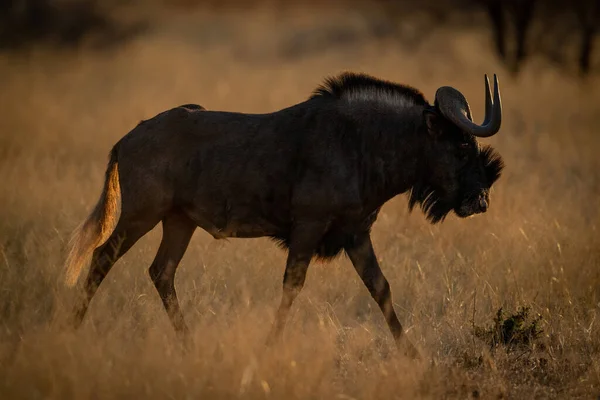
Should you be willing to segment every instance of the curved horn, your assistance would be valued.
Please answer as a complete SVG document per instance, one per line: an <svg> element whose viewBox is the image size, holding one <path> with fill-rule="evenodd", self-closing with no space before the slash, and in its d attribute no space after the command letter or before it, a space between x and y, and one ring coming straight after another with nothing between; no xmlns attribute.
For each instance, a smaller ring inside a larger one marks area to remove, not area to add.
<svg viewBox="0 0 600 400"><path fill-rule="evenodd" d="M477 137L490 137L497 133L500 129L502 116L502 108L498 80L494 73L494 89L493 100L487 75L485 75L485 94L486 100L484 121L480 126L472 122L470 109L466 98L457 90L451 87L442 87L437 90L435 99L440 110L443 115L463 130Z"/></svg>

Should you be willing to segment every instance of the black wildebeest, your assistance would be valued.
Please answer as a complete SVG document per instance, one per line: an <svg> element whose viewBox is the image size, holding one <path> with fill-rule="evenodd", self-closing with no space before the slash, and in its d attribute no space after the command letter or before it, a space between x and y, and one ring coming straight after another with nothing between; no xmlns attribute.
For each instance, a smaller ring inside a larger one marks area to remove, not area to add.
<svg viewBox="0 0 600 400"><path fill-rule="evenodd" d="M361 74L345 73L327 80L307 101L276 112L265 114L247 114L206 110L200 106L188 105L173 108L139 124L113 147L107 169L104 189L95 209L75 234L67 263L67 284L74 285L88 257L92 255L91 267L85 285L86 296L76 312L76 324L80 323L95 292L117 259L158 223L162 221L163 237L157 254L148 271L176 331L185 336L188 330L178 303L174 282L175 271L197 226L217 238L236 237L271 237L289 250L283 282L282 299L269 337L270 341L280 338L292 303L303 286L310 261L314 256L330 260L344 250L372 296L379 306L399 347L411 356L416 351L406 338L393 308L390 287L379 266L371 242L370 231L382 205L396 195L408 192L410 209L419 204L432 224L441 221L453 210L460 218L486 211L489 205L489 189L500 175L503 165L500 157L489 147L480 147L475 137L488 137L498 132L501 124L501 101L495 75L493 101L487 76L485 80L485 119L482 125L473 124L467 99L451 86L438 88L433 106L415 89Z"/></svg>

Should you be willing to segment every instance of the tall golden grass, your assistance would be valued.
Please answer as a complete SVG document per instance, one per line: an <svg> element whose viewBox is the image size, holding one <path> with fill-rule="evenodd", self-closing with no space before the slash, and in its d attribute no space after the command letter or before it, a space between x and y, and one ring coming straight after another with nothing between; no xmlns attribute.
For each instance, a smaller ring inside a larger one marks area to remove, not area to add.
<svg viewBox="0 0 600 400"><path fill-rule="evenodd" d="M28 55L0 55L0 398L86 399L117 398L318 398L331 399L508 397L513 398L594 398L600 394L600 180L599 89L597 78L582 83L533 62L519 78L512 78L497 63L482 33L442 32L431 37L418 51L408 52L389 39L365 39L351 45L323 48L291 60L279 55L278 47L293 31L355 18L351 13L323 10L317 15L301 9L273 12L264 10L199 14L165 18L154 31L113 50L62 52L39 49ZM454 85L466 94L478 119L483 113L483 73L499 73L506 116L501 133L488 141L503 155L507 168L493 191L490 212L464 221L452 216L440 226L430 226L420 212L408 213L404 195L386 204L374 229L374 245L392 287L396 309L411 339L425 355L423 362L406 361L397 355L381 314L344 257L330 264L312 264L305 288L295 303L282 347L267 350L263 345L279 301L285 255L266 239L218 241L198 230L179 268L176 283L184 312L193 332L193 343L187 350L180 347L146 271L159 245L160 227L141 240L113 269L101 287L80 330L65 329L64 322L76 300L76 293L63 285L66 239L94 205L102 186L106 158L113 143L141 120L179 104L198 103L209 109L265 113L304 100L325 77L343 70L356 70L416 86L430 98L440 85ZM525 305L543 316L543 337L535 347L508 353L502 349L495 350L472 336L472 326L489 324L499 307L512 310ZM203 39L206 26L231 27L223 40L209 45Z"/></svg>

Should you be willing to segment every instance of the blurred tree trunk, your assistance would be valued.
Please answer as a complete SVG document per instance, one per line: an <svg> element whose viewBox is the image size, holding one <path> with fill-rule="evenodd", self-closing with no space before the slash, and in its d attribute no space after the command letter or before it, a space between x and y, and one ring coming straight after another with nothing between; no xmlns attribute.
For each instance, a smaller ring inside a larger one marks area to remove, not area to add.
<svg viewBox="0 0 600 400"><path fill-rule="evenodd" d="M534 13L536 0L524 0L522 1L514 1L509 3L512 7L512 16L513 16L516 33L516 51L514 63L514 70L518 71L522 62L524 61L527 55L527 34L530 29Z"/></svg>
<svg viewBox="0 0 600 400"><path fill-rule="evenodd" d="M581 28L581 39L579 53L579 70L582 75L586 75L589 73L591 66L591 60L595 36L597 32L600 21L600 0L590 0L592 1L583 2L578 9L578 17Z"/></svg>
<svg viewBox="0 0 600 400"><path fill-rule="evenodd" d="M487 13L492 25L495 47L500 58L509 68L513 73L517 73L522 63L527 58L527 36L533 19L536 0L483 0ZM511 30L511 26L514 30L514 45L510 47ZM509 52L511 48L515 48L513 52Z"/></svg>
<svg viewBox="0 0 600 400"><path fill-rule="evenodd" d="M47 16L52 12L50 2L46 0L0 0L0 45L15 42L21 42L43 34L47 28Z"/></svg>
<svg viewBox="0 0 600 400"><path fill-rule="evenodd" d="M506 27L502 3L499 1L492 0L486 2L486 7L488 15L492 24L495 48L501 60L505 62L507 57L506 44Z"/></svg>

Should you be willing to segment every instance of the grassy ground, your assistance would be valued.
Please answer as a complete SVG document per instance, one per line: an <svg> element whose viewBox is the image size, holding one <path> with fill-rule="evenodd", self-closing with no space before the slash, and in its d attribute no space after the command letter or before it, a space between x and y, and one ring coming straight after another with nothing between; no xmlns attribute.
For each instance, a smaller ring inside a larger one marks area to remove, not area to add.
<svg viewBox="0 0 600 400"><path fill-rule="evenodd" d="M430 38L417 52L408 52L389 39L355 38L326 46L316 33L328 28L361 32L361 19L351 12L314 15L301 10L279 14L262 10L168 17L142 37L113 50L60 53L40 49L26 56L0 55L0 398L324 398L328 399L505 397L512 398L594 398L600 394L600 230L599 81L592 79L582 84L551 70L530 66L519 79L512 79L495 61L482 35L443 32ZM61 284L66 239L98 199L109 147L139 121L178 104L198 103L210 109L267 112L304 100L324 77L350 68L419 87L431 99L437 86L452 84L467 95L479 121L483 110L483 73L500 74L506 120L500 134L488 140L505 157L506 171L494 189L490 212L465 221L451 216L443 225L431 227L419 212L408 213L404 195L386 204L374 229L374 245L393 290L396 309L410 336L426 357L422 363L407 361L397 355L382 317L346 259L311 266L305 290L295 303L282 348L269 351L262 346L279 301L285 255L266 239L218 241L198 230L179 269L176 282L186 318L193 330L193 345L186 352L180 348L147 272L160 238L160 227L141 240L114 268L95 297L84 325L78 332L62 329L60 323L71 309L74 293ZM472 334L474 326L490 325L499 307L514 312L521 305L542 316L543 336L532 345L508 352L502 347L494 350Z"/></svg>

